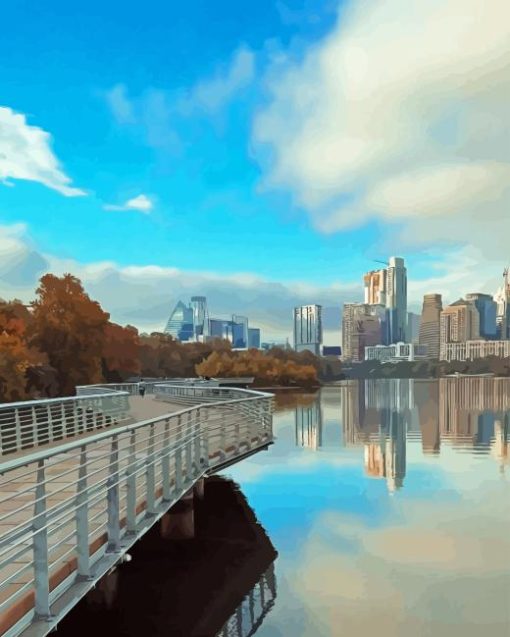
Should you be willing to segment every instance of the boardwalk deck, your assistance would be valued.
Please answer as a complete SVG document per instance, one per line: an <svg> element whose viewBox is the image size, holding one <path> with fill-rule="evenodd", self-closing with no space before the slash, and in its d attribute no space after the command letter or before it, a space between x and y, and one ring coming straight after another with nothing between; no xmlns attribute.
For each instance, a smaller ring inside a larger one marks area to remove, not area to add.
<svg viewBox="0 0 510 637"><path fill-rule="evenodd" d="M183 407L183 396L174 399L168 389L164 396L129 396L128 416L115 424L102 430L82 433L60 441L8 455L0 466L0 635L45 635L67 611L122 555L149 528L202 476L221 464L272 442L271 399L261 394L259 399L247 392L248 399ZM196 396L195 403L208 398L203 390Z"/></svg>

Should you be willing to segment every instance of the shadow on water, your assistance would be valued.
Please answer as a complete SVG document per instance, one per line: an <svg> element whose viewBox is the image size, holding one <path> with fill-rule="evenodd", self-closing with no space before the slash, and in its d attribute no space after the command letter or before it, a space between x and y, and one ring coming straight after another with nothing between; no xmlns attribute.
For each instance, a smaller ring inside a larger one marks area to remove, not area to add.
<svg viewBox="0 0 510 637"><path fill-rule="evenodd" d="M178 506L150 531L131 551L132 561L121 566L104 578L98 585L59 625L58 634L63 636L90 635L98 634L114 636L139 637L143 635L185 637L247 637L255 633L274 603L277 591L273 564L278 554L237 485L231 481L215 476L205 480L203 498L195 497L192 504ZM176 539L174 519L180 519L178 531L195 536L185 540Z"/></svg>

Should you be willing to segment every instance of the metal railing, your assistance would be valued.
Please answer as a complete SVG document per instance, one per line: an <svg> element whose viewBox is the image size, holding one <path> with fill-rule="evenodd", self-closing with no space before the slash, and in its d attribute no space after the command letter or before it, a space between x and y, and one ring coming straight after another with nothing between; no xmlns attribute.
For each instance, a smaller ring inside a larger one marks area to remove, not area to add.
<svg viewBox="0 0 510 637"><path fill-rule="evenodd" d="M127 422L129 418L129 407L128 396L126 392L103 388L85 396L38 400L0 404L0 456L61 441L80 434Z"/></svg>
<svg viewBox="0 0 510 637"><path fill-rule="evenodd" d="M245 397L198 405L145 421L121 426L46 448L36 449L0 462L0 632L7 637L46 635L68 611L186 491L208 472L249 452L268 445L272 440L272 395L240 390Z"/></svg>
<svg viewBox="0 0 510 637"><path fill-rule="evenodd" d="M274 568L273 563L262 576L250 592L243 600L234 613L225 624L217 637L250 637L255 634L267 615L274 605L276 598L276 581Z"/></svg>

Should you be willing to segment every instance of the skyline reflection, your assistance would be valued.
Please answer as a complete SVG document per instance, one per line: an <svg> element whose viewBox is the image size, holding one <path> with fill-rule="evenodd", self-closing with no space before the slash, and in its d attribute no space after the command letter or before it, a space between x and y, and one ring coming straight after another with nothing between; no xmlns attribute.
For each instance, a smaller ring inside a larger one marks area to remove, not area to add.
<svg viewBox="0 0 510 637"><path fill-rule="evenodd" d="M457 453L492 454L503 475L509 462L510 379L479 377L461 378L445 378L437 380L383 379L346 382L333 390L339 392L340 402L337 420L341 421L341 438L337 443L346 447L363 448L363 459L365 474L370 477L386 480L389 493L395 492L403 487L406 474L407 443L420 444L423 456L439 456L445 444ZM317 393L315 401L307 405L297 405L294 412L296 445L318 451L323 447L323 441L327 432L323 410L324 394L334 388L326 388Z"/></svg>

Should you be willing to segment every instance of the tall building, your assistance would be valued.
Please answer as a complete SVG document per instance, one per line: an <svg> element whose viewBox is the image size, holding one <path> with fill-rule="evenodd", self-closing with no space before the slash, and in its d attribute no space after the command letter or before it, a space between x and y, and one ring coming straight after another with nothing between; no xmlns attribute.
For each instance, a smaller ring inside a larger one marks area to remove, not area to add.
<svg viewBox="0 0 510 637"><path fill-rule="evenodd" d="M322 326L322 306L318 305L306 305L294 308L294 347L297 352L308 350L319 356L323 337Z"/></svg>
<svg viewBox="0 0 510 637"><path fill-rule="evenodd" d="M249 334L248 318L244 316L236 315L232 315L232 343L235 348L248 348Z"/></svg>
<svg viewBox="0 0 510 637"><path fill-rule="evenodd" d="M497 326L496 322L497 310L497 304L491 295L480 293L472 293L466 295L466 300L474 303L479 315L480 327L480 337L490 340L496 339L497 335Z"/></svg>
<svg viewBox="0 0 510 637"><path fill-rule="evenodd" d="M342 349L343 359L355 362L359 362L364 361L365 347L380 344L383 340L382 336L385 312L381 306L362 303L346 303L343 308L342 331Z"/></svg>
<svg viewBox="0 0 510 637"><path fill-rule="evenodd" d="M442 298L440 294L427 294L424 296L419 335L419 344L427 346L427 357L433 359L438 359L440 352L440 321L442 309Z"/></svg>
<svg viewBox="0 0 510 637"><path fill-rule="evenodd" d="M384 269L367 272L364 276L364 295L365 303L369 304L386 305L387 283L387 270Z"/></svg>
<svg viewBox="0 0 510 637"><path fill-rule="evenodd" d="M440 327L440 358L444 360L444 352L448 343L462 343L471 340L475 340L479 338L479 326L480 322L479 315L474 303L461 299L447 307L441 312Z"/></svg>
<svg viewBox="0 0 510 637"><path fill-rule="evenodd" d="M407 304L407 272L403 258L397 257L390 257L389 264L387 270L387 284L386 305L389 315L389 343L406 342Z"/></svg>
<svg viewBox="0 0 510 637"><path fill-rule="evenodd" d="M248 347L253 348L260 349L261 345L261 332L259 328L248 328Z"/></svg>
<svg viewBox="0 0 510 637"><path fill-rule="evenodd" d="M494 297L497 304L497 337L504 340L510 339L510 275L509 268L505 268L503 275L503 284Z"/></svg>
<svg viewBox="0 0 510 637"><path fill-rule="evenodd" d="M200 337L204 338L209 335L209 317L207 307L206 297L202 296L193 296L191 299L191 306L193 313L193 324L194 340L196 341L201 340Z"/></svg>
<svg viewBox="0 0 510 637"><path fill-rule="evenodd" d="M194 334L193 308L190 306L186 306L182 301L178 301L167 322L164 332L165 333L170 335L177 340L182 341L188 341L193 340Z"/></svg>
<svg viewBox="0 0 510 637"><path fill-rule="evenodd" d="M419 335L421 319L420 315L408 311L407 316L407 327L406 329L407 339L409 343L419 343Z"/></svg>

